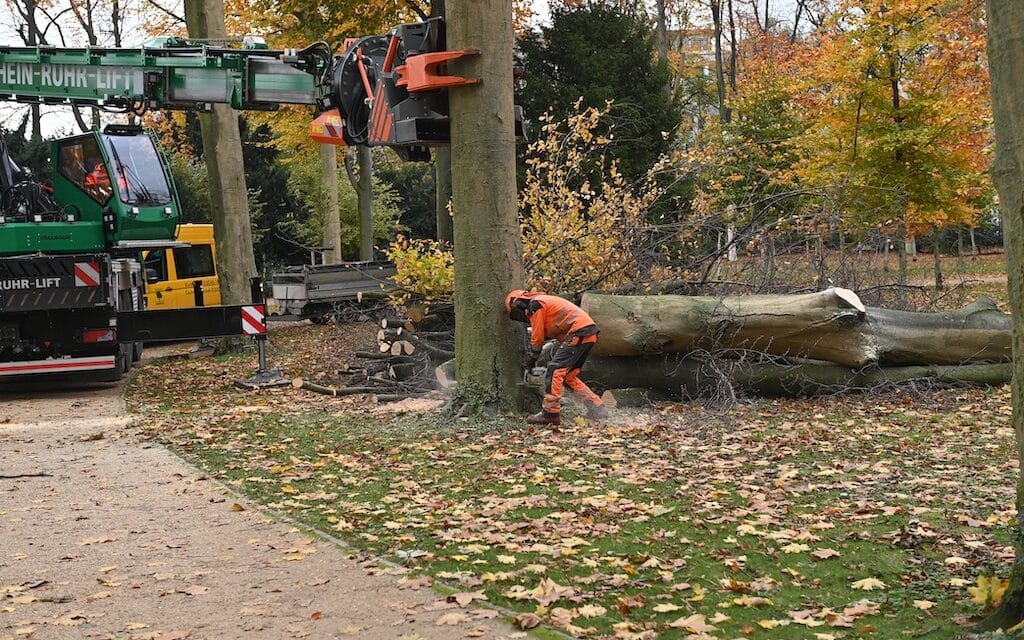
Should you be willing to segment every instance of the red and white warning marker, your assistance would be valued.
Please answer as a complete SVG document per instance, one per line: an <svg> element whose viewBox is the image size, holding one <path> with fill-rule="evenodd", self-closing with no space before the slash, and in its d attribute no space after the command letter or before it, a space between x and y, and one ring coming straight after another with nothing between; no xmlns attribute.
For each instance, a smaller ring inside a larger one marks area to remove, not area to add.
<svg viewBox="0 0 1024 640"><path fill-rule="evenodd" d="M245 335L265 335L267 332L265 318L265 305L241 306L241 318L242 330Z"/></svg>
<svg viewBox="0 0 1024 640"><path fill-rule="evenodd" d="M98 263L94 262L76 262L74 266L75 287L96 287L100 285L100 268Z"/></svg>

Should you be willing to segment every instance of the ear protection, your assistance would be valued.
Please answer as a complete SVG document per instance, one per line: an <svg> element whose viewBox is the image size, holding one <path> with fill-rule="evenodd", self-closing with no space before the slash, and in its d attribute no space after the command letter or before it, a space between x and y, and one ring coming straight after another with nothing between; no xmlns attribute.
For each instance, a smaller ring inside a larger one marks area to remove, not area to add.
<svg viewBox="0 0 1024 640"><path fill-rule="evenodd" d="M530 305L530 300L526 298L514 298L510 301L509 310L509 317L513 320L523 322L527 322L526 313Z"/></svg>

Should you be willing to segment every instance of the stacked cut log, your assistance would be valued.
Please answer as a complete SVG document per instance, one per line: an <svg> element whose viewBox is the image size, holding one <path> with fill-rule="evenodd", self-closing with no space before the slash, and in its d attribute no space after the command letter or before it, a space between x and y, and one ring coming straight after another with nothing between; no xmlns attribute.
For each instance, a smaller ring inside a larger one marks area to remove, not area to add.
<svg viewBox="0 0 1024 640"><path fill-rule="evenodd" d="M436 366L453 357L454 331L418 331L418 325L407 319L390 317L382 320L376 336L376 344L353 352L357 362L337 372L346 378L346 385L338 387L326 387L298 379L293 382L293 386L328 395L374 394L378 401L387 401L422 395L435 389L437 385L434 372Z"/></svg>
<svg viewBox="0 0 1024 640"><path fill-rule="evenodd" d="M818 394L869 388L917 380L986 385L1006 383L1010 378L1011 320L987 297L955 312L917 313L866 307L853 291L832 287L825 291L807 295L707 297L685 296L621 296L585 294L582 304L601 329L600 339L583 372L584 378L607 388L635 387L656 389L679 398L718 392L724 387L762 396Z"/></svg>

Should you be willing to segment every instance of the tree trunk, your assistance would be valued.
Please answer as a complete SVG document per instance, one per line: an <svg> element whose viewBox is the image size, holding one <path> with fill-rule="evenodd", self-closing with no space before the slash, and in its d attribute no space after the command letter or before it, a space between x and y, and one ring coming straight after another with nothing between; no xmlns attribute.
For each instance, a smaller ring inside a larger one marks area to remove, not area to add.
<svg viewBox="0 0 1024 640"><path fill-rule="evenodd" d="M357 190L359 213L360 235L360 260L371 262L374 258L373 233L373 159L371 149L366 146L357 146L357 152L359 167L359 176Z"/></svg>
<svg viewBox="0 0 1024 640"><path fill-rule="evenodd" d="M939 228L936 226L933 227L932 236L934 267L935 287L938 292L944 289L944 284L941 263L940 236Z"/></svg>
<svg viewBox="0 0 1024 640"><path fill-rule="evenodd" d="M907 296L906 287L908 283L908 271L907 248L906 230L902 223L899 226L899 238L897 244L898 254L897 297L898 305L902 308L906 306L907 302Z"/></svg>
<svg viewBox="0 0 1024 640"><path fill-rule="evenodd" d="M436 194L436 239L451 244L453 240L453 226L452 217L449 211L449 205L452 195L451 170L451 152L449 148L439 147L434 150L434 159Z"/></svg>
<svg viewBox="0 0 1024 640"><path fill-rule="evenodd" d="M1024 64L1024 40L1020 36L1020 25L1024 24L1024 1L987 0L988 34L988 56L992 90L996 148L994 179L1000 198L1000 207L1004 224L1009 296L1013 325L1013 346L1012 421L1016 438L1019 468L1024 468L1024 83L1019 82L1019 70ZM1010 584L1004 595L1002 605L980 625L985 629L1007 629L1024 619L1024 518L1016 518L1012 537L1016 546L1016 560L1010 569ZM1018 476L1016 506L1018 513L1024 513L1024 474Z"/></svg>
<svg viewBox="0 0 1024 640"><path fill-rule="evenodd" d="M855 293L846 289L832 288L814 294L717 297L679 296L618 296L585 293L582 304L602 331L599 341L593 350L595 356L633 356L666 353L687 353L697 350L741 350L782 357L821 360L857 369L869 365L954 365L970 362L1000 362L1010 360L1010 319L987 297L955 312L920 313L865 307Z"/></svg>
<svg viewBox="0 0 1024 640"><path fill-rule="evenodd" d="M738 259L737 251L735 241L735 226L730 223L727 228L726 232L727 252L727 257L729 262L736 262Z"/></svg>
<svg viewBox="0 0 1024 640"><path fill-rule="evenodd" d="M666 0L656 0L656 44L660 61L668 62L668 40L667 21Z"/></svg>
<svg viewBox="0 0 1024 640"><path fill-rule="evenodd" d="M635 388L642 387L662 392L675 399L691 399L701 397L720 397L728 400L739 394L773 397L789 397L863 391L900 383L915 381L982 386L1003 385L1011 379L1012 367L1010 363L943 366L870 367L859 370L823 363L778 364L737 360L688 358L679 353L660 356L636 357L590 357L580 375L589 385L601 389Z"/></svg>
<svg viewBox="0 0 1024 640"><path fill-rule="evenodd" d="M237 113L227 105L213 105L212 113L199 114L204 153L210 180L211 201L217 252L216 259L223 304L243 304L251 301L250 279L256 272L248 204L248 195L243 167L242 150ZM189 37L202 39L223 39L225 35L223 0L186 0L185 5Z"/></svg>
<svg viewBox="0 0 1024 640"><path fill-rule="evenodd" d="M323 181L327 196L324 225L321 244L325 247L330 247L324 250L324 264L339 264L342 260L341 232L339 201L338 182L337 150L334 145L320 144L319 150L323 171Z"/></svg>
<svg viewBox="0 0 1024 640"><path fill-rule="evenodd" d="M888 236L883 236L883 272L888 273L890 268L889 264L890 246L890 240Z"/></svg>
<svg viewBox="0 0 1024 640"><path fill-rule="evenodd" d="M456 324L456 365L459 395L470 404L496 406L508 409L522 409L528 400L519 387L523 332L515 329L504 308L503 300L508 291L524 286L524 278L517 208L513 98L513 37L511 0L447 0L448 49L477 49L482 53L450 64L450 74L481 78L481 85L450 90L452 177L454 229Z"/></svg>
<svg viewBox="0 0 1024 640"><path fill-rule="evenodd" d="M980 254L976 240L974 227L969 228L969 234L970 238L972 254L976 257Z"/></svg>
<svg viewBox="0 0 1024 640"><path fill-rule="evenodd" d="M730 111L726 106L726 91L722 45L722 11L721 0L711 0L710 4L713 22L714 36L715 72L719 114L721 122L729 123L731 119Z"/></svg>
<svg viewBox="0 0 1024 640"><path fill-rule="evenodd" d="M962 274L965 270L963 237L963 225L957 225L957 271Z"/></svg>

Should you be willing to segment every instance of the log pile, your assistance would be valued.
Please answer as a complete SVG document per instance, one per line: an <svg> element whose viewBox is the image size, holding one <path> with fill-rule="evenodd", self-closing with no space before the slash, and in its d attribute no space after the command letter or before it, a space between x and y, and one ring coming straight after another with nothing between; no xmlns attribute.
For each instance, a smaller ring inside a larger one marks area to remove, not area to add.
<svg viewBox="0 0 1024 640"><path fill-rule="evenodd" d="M723 388L767 396L818 394L870 388L916 380L985 385L1002 384L1010 379L1011 319L985 297L960 310L940 313L918 313L866 307L851 290L832 288L818 293L801 295L708 297L686 296L621 296L585 294L582 304L601 329L600 340L583 372L584 378L606 388L639 387L656 389L678 398L718 393Z"/></svg>
<svg viewBox="0 0 1024 640"><path fill-rule="evenodd" d="M346 382L340 386L323 386L298 378L292 381L293 387L332 396L370 394L375 396L379 403L424 395L437 388L434 370L439 364L454 357L454 330L443 330L438 322L428 322L422 316L419 323L414 323L411 319L392 317L381 319L375 343L353 353L356 359L353 364L337 372Z"/></svg>

